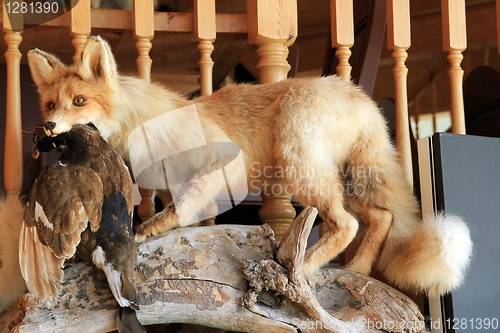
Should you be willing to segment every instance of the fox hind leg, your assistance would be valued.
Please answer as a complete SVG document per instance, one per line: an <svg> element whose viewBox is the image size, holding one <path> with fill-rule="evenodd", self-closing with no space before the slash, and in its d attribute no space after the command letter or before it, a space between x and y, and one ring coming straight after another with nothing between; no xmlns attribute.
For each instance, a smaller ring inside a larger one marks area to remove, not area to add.
<svg viewBox="0 0 500 333"><path fill-rule="evenodd" d="M365 223L367 227L361 243L353 259L346 265L345 269L367 275L370 274L373 264L377 259L379 255L381 247L386 238L391 226L392 218L392 213L385 209L369 205L363 205L353 198L349 202L349 208Z"/></svg>
<svg viewBox="0 0 500 333"><path fill-rule="evenodd" d="M306 276L311 276L315 271L328 262L338 254L343 251L355 236L358 228L358 223L355 217L346 211L341 204L334 203L329 208L323 209L321 215L329 230L318 242L306 251L305 259L304 272Z"/></svg>
<svg viewBox="0 0 500 333"><path fill-rule="evenodd" d="M341 178L328 173L314 172L311 169L308 178L304 179L290 175L288 180L292 185L294 193L303 205L309 205L317 208L329 230L318 242L306 251L304 262L304 272L307 276L311 276L314 272L333 258L339 253L343 251L355 236L358 228L358 222L356 218L344 209L344 195L345 189Z"/></svg>

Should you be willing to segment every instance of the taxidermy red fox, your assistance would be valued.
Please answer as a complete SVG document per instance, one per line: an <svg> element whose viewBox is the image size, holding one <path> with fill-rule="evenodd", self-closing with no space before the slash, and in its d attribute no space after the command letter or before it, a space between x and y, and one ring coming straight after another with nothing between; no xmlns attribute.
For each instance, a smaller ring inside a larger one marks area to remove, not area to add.
<svg viewBox="0 0 500 333"><path fill-rule="evenodd" d="M422 289L432 294L441 294L458 286L463 279L472 250L468 227L459 218L440 216L420 220L418 204L398 162L398 156L388 137L385 121L375 103L357 87L335 76L318 78L288 80L273 84L228 86L209 96L190 100L159 85L119 74L109 45L99 37L90 37L82 52L80 66L66 66L55 57L37 49L30 51L28 55L31 72L40 94L44 120L55 123L53 135L67 131L75 124L94 123L110 145L130 164L138 162L130 159L148 160L150 156L147 149L138 152L129 150L128 139L133 130L152 120L149 137L160 140L158 145L177 151L190 150L196 121L201 125L206 142L229 142L239 146L242 158L224 169L228 182L252 184L254 188L264 184L270 168L282 170L280 181L288 186L303 205L316 207L330 231L306 252L305 274L313 274L319 267L344 250L358 231L358 221L350 212L354 213L367 226L362 242L355 256L346 269L369 275L374 263L389 280L400 287ZM221 155L213 160L203 153L179 156L191 179L183 185L173 203L137 229L136 240L141 242L145 237L193 223L196 215L227 186L223 179L211 172ZM157 117L191 105L196 107L198 119L191 119L192 112L175 112L169 121L154 121Z"/></svg>

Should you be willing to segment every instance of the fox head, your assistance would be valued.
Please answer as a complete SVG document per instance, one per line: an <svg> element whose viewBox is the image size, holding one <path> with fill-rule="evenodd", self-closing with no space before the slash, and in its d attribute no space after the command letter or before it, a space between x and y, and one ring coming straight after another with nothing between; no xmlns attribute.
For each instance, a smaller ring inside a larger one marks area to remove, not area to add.
<svg viewBox="0 0 500 333"><path fill-rule="evenodd" d="M94 123L106 139L111 133L110 123L113 123L112 111L115 106L118 87L118 75L115 61L108 43L99 37L91 37L87 41L82 51L80 64L76 66L67 66L54 56L37 49L32 50L28 52L28 57L31 74L38 88L44 121L50 121L56 124L52 131L54 135L69 131L73 125L80 124Z"/></svg>

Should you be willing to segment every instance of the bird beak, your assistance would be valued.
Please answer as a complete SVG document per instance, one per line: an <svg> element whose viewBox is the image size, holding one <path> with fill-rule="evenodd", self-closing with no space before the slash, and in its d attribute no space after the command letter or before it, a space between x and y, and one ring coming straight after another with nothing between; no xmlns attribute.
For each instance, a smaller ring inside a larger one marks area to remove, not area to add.
<svg viewBox="0 0 500 333"><path fill-rule="evenodd" d="M47 121L43 126L44 131L46 136L55 136L53 130L56 126L56 123L51 121Z"/></svg>

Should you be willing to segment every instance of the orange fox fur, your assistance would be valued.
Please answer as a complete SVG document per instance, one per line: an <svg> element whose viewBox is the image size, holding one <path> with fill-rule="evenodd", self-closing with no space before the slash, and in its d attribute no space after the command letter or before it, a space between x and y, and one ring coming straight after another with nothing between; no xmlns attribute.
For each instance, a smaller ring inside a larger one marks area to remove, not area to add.
<svg viewBox="0 0 500 333"><path fill-rule="evenodd" d="M24 215L24 208L22 203L18 197L14 195L10 196L2 196L0 198L0 313L16 303L23 294L27 292L26 283L22 277L19 262L19 237Z"/></svg>
<svg viewBox="0 0 500 333"><path fill-rule="evenodd" d="M28 55L32 75L38 87L44 119L56 123L55 133L66 131L74 124L92 122L97 126L110 145L126 160L130 160L127 139L133 129L162 114L192 104L196 106L207 142L235 142L241 149L248 184L255 186L264 183L264 167L281 168L283 172L281 181L289 186L302 204L316 207L330 231L307 251L305 269L309 275L346 248L358 231L358 220L346 208L356 214L367 226L361 245L347 269L369 275L374 263L394 284L407 288L423 289L432 294L442 294L460 285L471 255L472 246L467 226L459 218L439 216L420 221L417 202L398 162L397 154L388 137L385 121L374 102L355 86L334 76L329 77L288 80L273 84L228 86L207 97L188 100L176 93L159 85L119 74L109 45L99 37L91 37L85 45L80 66L66 66L53 56L38 50L31 50ZM189 225L193 219L226 185L218 177L207 176L183 190L178 206L170 205L138 229L135 240L142 241L146 236L162 233L170 229ZM192 128L181 128L172 123L158 123L154 134L166 138L164 144L182 148ZM210 162L206 157L196 161L183 161L192 167L194 175L209 174ZM237 165L226 170L229 180L242 181ZM76 106L71 102L79 95L86 97L85 105Z"/></svg>

